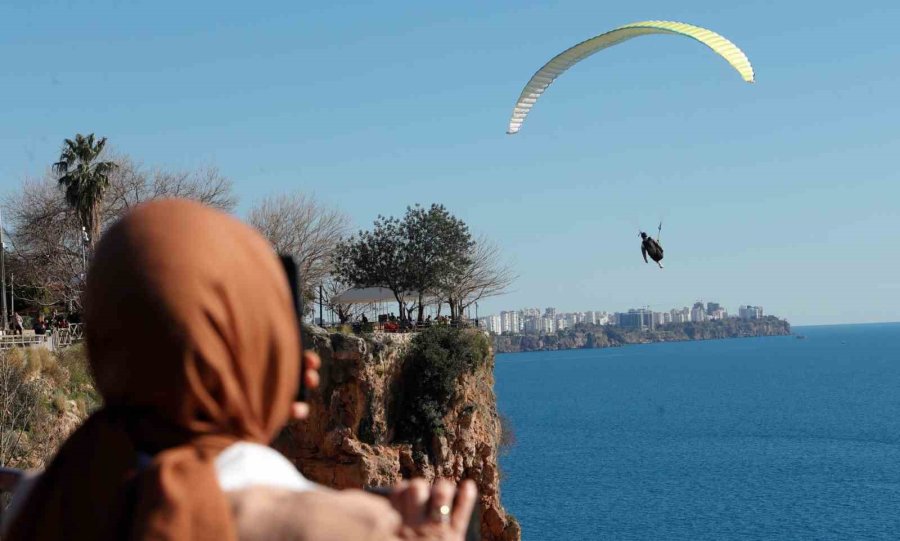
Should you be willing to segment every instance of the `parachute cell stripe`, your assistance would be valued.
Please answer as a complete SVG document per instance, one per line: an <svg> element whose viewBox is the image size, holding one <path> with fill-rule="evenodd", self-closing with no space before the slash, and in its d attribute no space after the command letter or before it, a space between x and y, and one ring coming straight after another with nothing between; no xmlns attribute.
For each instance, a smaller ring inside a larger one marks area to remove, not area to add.
<svg viewBox="0 0 900 541"><path fill-rule="evenodd" d="M582 42L554 57L532 76L521 92L509 122L507 133L514 134L518 132L528 114L538 99L556 78L580 61L606 48L641 35L656 34L669 34L682 35L699 41L724 58L741 76L747 82L754 83L754 71L749 59L737 46L722 36L710 30L684 23L668 21L645 21L625 25Z"/></svg>

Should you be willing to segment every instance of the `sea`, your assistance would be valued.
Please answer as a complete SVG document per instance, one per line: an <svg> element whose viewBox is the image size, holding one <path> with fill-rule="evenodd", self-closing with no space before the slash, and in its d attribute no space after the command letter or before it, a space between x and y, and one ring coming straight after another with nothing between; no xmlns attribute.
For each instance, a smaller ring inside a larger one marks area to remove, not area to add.
<svg viewBox="0 0 900 541"><path fill-rule="evenodd" d="M501 457L501 497L506 508L519 520L525 541L614 539L625 540L900 539L900 324L794 327L795 336L636 345L617 348L497 355L495 369L498 406L515 440Z"/></svg>

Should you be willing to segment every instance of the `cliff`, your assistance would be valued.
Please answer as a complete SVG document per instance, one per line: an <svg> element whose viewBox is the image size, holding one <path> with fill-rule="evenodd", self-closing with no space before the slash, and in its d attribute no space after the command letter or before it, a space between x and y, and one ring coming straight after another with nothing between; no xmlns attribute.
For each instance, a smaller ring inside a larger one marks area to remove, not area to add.
<svg viewBox="0 0 900 541"><path fill-rule="evenodd" d="M482 341L485 355L469 355L460 366L452 364L455 353L448 353L439 346L428 351L437 353L436 361L427 356L417 361L408 354L413 346L410 335L389 335L360 337L311 329L305 338L305 345L316 350L322 358L321 387L310 394L311 414L309 419L287 427L276 441L276 447L289 457L308 478L335 488L390 486L404 478L420 476L430 480L439 477L455 480L473 479L479 487L481 531L484 541L514 541L521 538L518 523L506 513L500 501L498 459L501 428L493 388L493 356L483 336L470 331L470 338ZM423 381L438 382L423 391ZM450 378L441 387L441 376Z"/></svg>
<svg viewBox="0 0 900 541"><path fill-rule="evenodd" d="M728 319L694 323L667 324L652 330L627 329L615 326L578 325L573 328L551 334L526 334L493 336L493 349L499 353L531 351L545 351L569 349L616 347L625 345L658 342L717 339L747 337L789 335L791 331L790 324L786 321L773 316L767 316L757 320Z"/></svg>

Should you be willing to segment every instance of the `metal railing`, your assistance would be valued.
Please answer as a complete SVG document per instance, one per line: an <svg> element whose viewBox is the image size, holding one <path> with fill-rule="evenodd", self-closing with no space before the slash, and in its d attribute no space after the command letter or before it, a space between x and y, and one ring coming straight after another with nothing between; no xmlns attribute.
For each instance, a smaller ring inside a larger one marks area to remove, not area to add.
<svg viewBox="0 0 900 541"><path fill-rule="evenodd" d="M21 334L5 334L0 337L0 350L18 347L43 347L55 351L69 346L82 340L83 336L83 330L81 324L73 324L66 328L58 328L54 329L49 333L41 335L35 334L34 331L25 331Z"/></svg>

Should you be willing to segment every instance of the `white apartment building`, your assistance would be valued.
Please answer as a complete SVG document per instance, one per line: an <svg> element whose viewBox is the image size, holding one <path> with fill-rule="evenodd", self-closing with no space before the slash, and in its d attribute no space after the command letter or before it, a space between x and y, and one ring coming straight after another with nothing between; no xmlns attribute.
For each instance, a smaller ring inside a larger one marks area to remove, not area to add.
<svg viewBox="0 0 900 541"><path fill-rule="evenodd" d="M516 312L508 311L501 311L500 315L501 321L501 329L502 333L512 333L517 332L517 326L518 316ZM513 326L514 317L515 315L516 327Z"/></svg>
<svg viewBox="0 0 900 541"><path fill-rule="evenodd" d="M549 317L545 316L541 318L541 328L542 332L547 333L555 333L556 329L553 319Z"/></svg>
<svg viewBox="0 0 900 541"><path fill-rule="evenodd" d="M498 315L490 315L487 322L488 332L495 334L502 334L502 330L501 317Z"/></svg>
<svg viewBox="0 0 900 541"><path fill-rule="evenodd" d="M702 303L698 302L693 307L690 311L690 322L701 322L706 321L707 315L704 307Z"/></svg>
<svg viewBox="0 0 900 541"><path fill-rule="evenodd" d="M523 330L528 333L537 333L541 331L541 318L534 316L528 316L524 318Z"/></svg>
<svg viewBox="0 0 900 541"><path fill-rule="evenodd" d="M763 308L760 306L739 306L739 317L743 319L759 319L763 317Z"/></svg>

